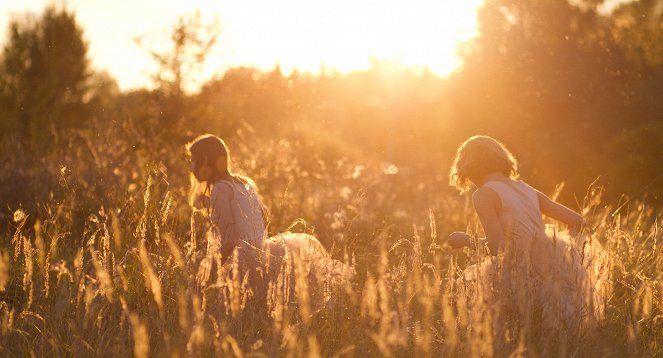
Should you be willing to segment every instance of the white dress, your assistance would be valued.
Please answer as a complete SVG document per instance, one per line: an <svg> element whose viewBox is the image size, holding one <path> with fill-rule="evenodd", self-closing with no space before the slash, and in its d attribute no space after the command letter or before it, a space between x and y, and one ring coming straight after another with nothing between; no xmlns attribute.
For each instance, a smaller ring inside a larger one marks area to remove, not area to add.
<svg viewBox="0 0 663 358"><path fill-rule="evenodd" d="M522 181L489 181L483 185L497 192L501 202L499 218L505 233L504 250L496 257L488 258L483 262L467 269L466 277L476 281L477 294L487 302L500 302L510 307L511 312L522 315L540 311L544 325L553 327L563 325L571 329L585 329L603 318L608 285L608 276L603 250L596 240L586 236L573 237L566 232L557 232L543 223L537 191Z"/></svg>
<svg viewBox="0 0 663 358"><path fill-rule="evenodd" d="M210 199L212 220L216 227L222 247L228 245L242 249L261 247L265 237L265 228L262 205L258 193L250 185L235 181L219 180L212 186Z"/></svg>
<svg viewBox="0 0 663 358"><path fill-rule="evenodd" d="M342 262L332 259L326 250L314 236L308 234L285 232L267 238L263 209L259 195L252 186L236 181L220 180L213 185L210 198L212 219L217 231L222 249L226 247L236 249L239 269L243 274L249 273L249 280L258 292L265 283L293 294L295 291L292 286L295 279L295 270L305 270L304 274L309 278L309 285L318 286L329 292L329 284L337 284L353 276L353 272ZM312 290L314 295L316 290Z"/></svg>

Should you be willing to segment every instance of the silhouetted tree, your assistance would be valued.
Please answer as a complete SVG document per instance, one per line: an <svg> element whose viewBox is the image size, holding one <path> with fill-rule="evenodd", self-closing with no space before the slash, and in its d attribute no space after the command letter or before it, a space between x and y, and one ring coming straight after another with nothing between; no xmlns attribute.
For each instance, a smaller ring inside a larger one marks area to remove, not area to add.
<svg viewBox="0 0 663 358"><path fill-rule="evenodd" d="M625 52L626 60L620 71L629 71L633 80L623 89L625 104L620 114L627 118L615 140L615 144L609 153L611 158L622 158L614 163L613 176L623 176L627 172L629 186L623 189L627 194L648 195L650 199L663 199L663 171L658 164L663 156L663 102L660 97L663 90L663 25L663 0L641 0L623 3L610 16L612 38Z"/></svg>
<svg viewBox="0 0 663 358"><path fill-rule="evenodd" d="M0 66L0 85L3 108L2 126L6 131L21 133L23 137L39 143L56 135L60 129L81 126L90 117L85 105L89 74L87 54L87 45L82 37L82 29L77 25L74 14L66 10L49 7L43 13L39 19L35 21L28 18L21 20L14 19L10 24L8 41L3 51Z"/></svg>
<svg viewBox="0 0 663 358"><path fill-rule="evenodd" d="M631 125L624 115L626 89L633 84L635 78L624 62L624 51L610 36L610 21L596 11L599 2L572 2L553 0L488 0L479 12L480 36L464 48L466 67L454 80L454 107L462 122L459 126L469 134L479 132L493 134L507 142L521 157L532 175L540 174L541 184L548 188L563 180L571 181L572 187L579 192L597 176L609 174L612 163L606 160L605 152L614 145L615 135L626 125Z"/></svg>
<svg viewBox="0 0 663 358"><path fill-rule="evenodd" d="M171 49L164 51L148 50L150 54L158 66L157 72L153 74L153 80L161 91L170 96L178 96L186 92L191 92L201 83L200 73L219 36L219 26L217 22L206 24L202 21L200 13L196 13L179 17L170 34ZM147 48L142 38L138 38L136 43Z"/></svg>
<svg viewBox="0 0 663 358"><path fill-rule="evenodd" d="M199 12L192 15L181 16L172 29L170 36L170 49L163 51L150 50L148 45L144 44L141 38L136 39L137 43L147 49L158 66L158 70L152 76L157 89L152 93L153 106L160 108L154 114L157 128L160 134L179 141L183 140L182 136L191 127L192 113L191 94L201 83L201 71L217 40L219 33L219 27L217 21L206 25L202 20Z"/></svg>

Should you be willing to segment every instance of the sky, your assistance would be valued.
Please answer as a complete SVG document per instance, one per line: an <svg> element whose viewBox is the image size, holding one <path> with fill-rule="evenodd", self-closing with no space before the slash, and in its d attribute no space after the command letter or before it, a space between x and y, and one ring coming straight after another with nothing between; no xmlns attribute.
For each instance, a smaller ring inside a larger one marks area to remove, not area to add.
<svg viewBox="0 0 663 358"><path fill-rule="evenodd" d="M0 42L4 47L7 26L13 16L20 16L28 11L38 15L49 4L66 7L74 12L89 44L89 53L93 68L108 71L117 81L122 90L150 86L150 73L155 72L155 66L146 49L137 45L133 39L142 36L149 49L163 49L167 42L170 31L180 16L200 11L203 21L210 23L216 20L220 25L220 37L204 68L203 75L207 78L236 66L252 66L268 71L279 65L284 73L290 73L293 69L315 73L322 71L347 71L368 69L373 59L392 61L417 69L426 68L443 77L463 64L457 54L457 45L478 35L475 13L483 0L191 0L187 1L171 0L10 0L0 2Z"/></svg>

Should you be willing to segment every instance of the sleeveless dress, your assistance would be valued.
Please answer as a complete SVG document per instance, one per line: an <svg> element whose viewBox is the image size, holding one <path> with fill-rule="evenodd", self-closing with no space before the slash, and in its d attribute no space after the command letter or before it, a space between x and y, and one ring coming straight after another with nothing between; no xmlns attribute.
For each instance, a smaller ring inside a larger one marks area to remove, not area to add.
<svg viewBox="0 0 663 358"><path fill-rule="evenodd" d="M605 254L597 241L588 236L572 236L567 232L559 232L543 224L538 194L532 187L521 181L490 181L483 184L497 193L501 201L499 216L505 235L504 251L467 269L465 273L466 278L476 283L476 294L487 303L501 305L503 311L522 316L540 315L544 326L561 327L578 332L586 329L603 319L609 280Z"/></svg>
<svg viewBox="0 0 663 358"><path fill-rule="evenodd" d="M295 270L308 278L308 286L313 288L311 294L316 296L318 291L329 291L330 285L336 285L353 276L353 271L340 261L332 259L320 242L312 235L301 233L283 232L267 238L263 208L259 195L252 186L237 181L221 180L213 184L210 198L212 221L217 233L222 250L224 246L234 248L237 255L237 266L242 275L248 274L248 279L258 295L265 294L277 295L275 290L281 290L294 297Z"/></svg>

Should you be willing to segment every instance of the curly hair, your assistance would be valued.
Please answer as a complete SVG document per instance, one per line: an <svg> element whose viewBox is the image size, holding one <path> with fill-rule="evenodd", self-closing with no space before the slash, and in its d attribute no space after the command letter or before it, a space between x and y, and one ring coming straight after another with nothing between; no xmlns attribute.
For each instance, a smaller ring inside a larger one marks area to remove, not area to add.
<svg viewBox="0 0 663 358"><path fill-rule="evenodd" d="M518 172L517 162L514 156L503 144L491 137L480 135L469 137L457 150L456 156L450 170L449 179L450 186L454 187L461 192L465 192L471 189L474 184L483 177L491 173L498 172L512 179L517 179L519 175Z"/></svg>

